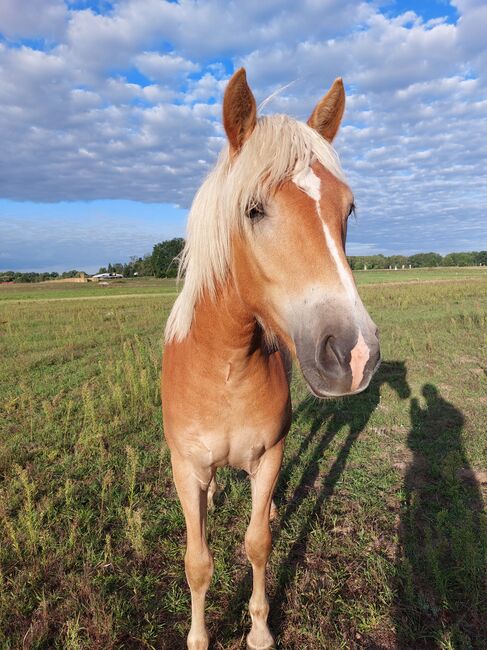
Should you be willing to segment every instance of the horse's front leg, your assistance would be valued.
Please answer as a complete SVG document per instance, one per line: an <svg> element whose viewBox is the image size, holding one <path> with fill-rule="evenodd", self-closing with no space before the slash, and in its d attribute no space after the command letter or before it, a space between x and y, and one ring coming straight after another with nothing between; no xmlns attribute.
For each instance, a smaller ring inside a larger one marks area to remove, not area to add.
<svg viewBox="0 0 487 650"><path fill-rule="evenodd" d="M245 537L245 544L246 552L253 569L253 589L249 605L249 609L252 621L251 631L247 637L248 648L252 650L266 650L274 645L274 640L267 624L269 609L265 586L265 574L267 562L272 546L272 542L269 521L273 493L282 461L284 439L266 451L262 458L257 471L251 478L252 496L252 510L250 522Z"/></svg>
<svg viewBox="0 0 487 650"><path fill-rule="evenodd" d="M192 613L191 627L187 639L187 646L189 650L208 650L209 638L205 623L204 611L206 593L210 583L213 572L213 560L206 541L207 491L212 475L202 478L195 475L193 467L173 455L172 462L174 480L185 518L187 531L187 545L185 557L185 570L191 593Z"/></svg>

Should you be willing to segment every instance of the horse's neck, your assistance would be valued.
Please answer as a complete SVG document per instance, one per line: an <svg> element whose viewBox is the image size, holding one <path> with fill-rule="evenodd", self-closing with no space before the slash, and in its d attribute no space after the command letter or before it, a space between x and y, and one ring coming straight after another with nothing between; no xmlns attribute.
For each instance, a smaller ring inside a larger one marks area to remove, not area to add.
<svg viewBox="0 0 487 650"><path fill-rule="evenodd" d="M169 342L165 348L163 358L162 389L166 435L192 428L196 422L203 427L204 422L210 423L213 428L224 411L227 417L237 409L240 414L247 407L263 412L267 418L271 407L271 419L275 416L279 420L289 398L288 377L283 356L278 352L269 353L263 340L263 333L254 316L244 305L235 288L227 284L219 290L214 298L203 296L195 307L191 329L183 340ZM276 408L277 415L273 413L272 408Z"/></svg>
<svg viewBox="0 0 487 650"><path fill-rule="evenodd" d="M243 303L232 281L228 281L219 288L213 298L204 294L195 306L193 321L189 335L190 340L200 353L206 352L211 359L245 366L253 356L258 355L262 363L266 363L261 329L254 316Z"/></svg>

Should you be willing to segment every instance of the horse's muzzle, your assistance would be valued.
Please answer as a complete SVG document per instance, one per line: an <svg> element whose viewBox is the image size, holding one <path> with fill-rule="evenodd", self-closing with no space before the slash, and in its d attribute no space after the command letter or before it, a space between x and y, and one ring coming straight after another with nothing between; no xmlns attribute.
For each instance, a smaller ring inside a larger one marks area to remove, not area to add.
<svg viewBox="0 0 487 650"><path fill-rule="evenodd" d="M373 375L380 364L380 349L377 331L364 337L359 329L358 334L354 333L353 337L329 335L324 336L317 342L304 338L295 341L298 359L305 379L312 393L319 398L335 397L356 394L367 388Z"/></svg>

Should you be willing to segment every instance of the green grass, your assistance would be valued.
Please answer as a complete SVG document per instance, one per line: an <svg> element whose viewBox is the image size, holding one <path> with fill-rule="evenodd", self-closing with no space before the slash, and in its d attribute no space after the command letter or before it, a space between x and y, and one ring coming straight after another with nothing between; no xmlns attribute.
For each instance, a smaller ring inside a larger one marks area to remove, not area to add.
<svg viewBox="0 0 487 650"><path fill-rule="evenodd" d="M370 388L360 396L327 402L312 400L297 372L291 388L295 413L276 495L280 518L273 524L274 546L268 573L271 625L282 649L395 648L487 648L486 525L484 506L487 484L487 279L481 271L460 269L463 281L362 286L360 294L380 328L384 363ZM183 648L189 622L189 595L184 576L184 522L172 483L167 449L162 437L158 388L164 323L174 299L169 283L139 281L115 287L121 294L147 292L161 295L44 302L42 297L96 296L97 287L76 284L73 288L29 287L20 298L0 305L0 648L60 648ZM244 649L250 577L242 541L250 510L250 488L244 474L226 468L218 475L223 491L209 522L209 539L215 558L215 574L208 597L208 620L214 649ZM409 271L381 273L405 278Z"/></svg>
<svg viewBox="0 0 487 650"><path fill-rule="evenodd" d="M100 297L136 295L171 294L177 293L178 289L175 279L139 278L127 278L107 282L108 286L96 282L78 283L53 282L47 283L12 283L0 285L0 301L39 300L46 300Z"/></svg>
<svg viewBox="0 0 487 650"><path fill-rule="evenodd" d="M487 276L487 267L439 267L437 268L425 268L390 270L380 270L354 271L355 278L358 285L365 285L370 284L395 282L393 283L436 281L460 281L466 279L485 279Z"/></svg>

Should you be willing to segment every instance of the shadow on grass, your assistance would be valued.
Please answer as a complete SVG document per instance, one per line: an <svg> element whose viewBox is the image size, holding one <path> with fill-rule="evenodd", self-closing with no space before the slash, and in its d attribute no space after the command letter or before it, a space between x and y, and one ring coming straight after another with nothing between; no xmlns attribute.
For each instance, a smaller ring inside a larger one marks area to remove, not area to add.
<svg viewBox="0 0 487 650"><path fill-rule="evenodd" d="M388 383L397 393L401 399L406 399L411 395L407 381L405 364L400 361L383 362L366 392L342 401L318 402L305 399L295 411L295 418L305 417L312 422L310 432L303 441L296 455L287 462L282 471L276 490L276 498L279 500L285 492L294 468L299 462L299 458L313 442L315 435L326 421L326 429L313 450L310 461L285 509L281 514L280 530L284 529L298 509L310 490L316 489L317 479L320 486L318 490L312 511L307 514L295 536L295 541L285 557L281 562L277 572L277 584L274 595L270 603L270 625L278 639L286 623L285 609L286 601L286 592L293 582L298 569L303 563L306 555L310 535L326 499L334 493L335 487L346 466L347 460L353 445L367 425L370 418L380 401L381 386ZM321 480L319 465L321 458L335 436L343 428L349 429L346 439L330 469Z"/></svg>
<svg viewBox="0 0 487 650"><path fill-rule="evenodd" d="M338 401L319 401L307 397L294 412L294 421L304 420L306 428L311 425L298 450L283 463L275 493L275 498L279 511L279 519L273 533L273 543L275 544L309 493L319 485L312 511L307 513L293 537L295 541L277 567L276 576L277 583L270 599L269 625L278 641L286 624L285 609L288 588L292 585L298 568L303 564L306 555L310 534L328 496L333 494L336 484L345 468L351 448L364 428L379 403L381 387L388 383L402 399L407 399L411 393L406 380L406 368L402 361L383 362L365 393ZM252 578L250 568L236 588L235 594L228 606L224 619L218 623L218 635L222 638L236 634L242 625L251 591ZM346 439L330 469L324 477L320 477L320 464L323 454L339 431L345 427L349 429ZM311 454L291 496L285 497L295 472L301 464L301 458L307 454ZM325 431L319 433L323 426Z"/></svg>
<svg viewBox="0 0 487 650"><path fill-rule="evenodd" d="M487 552L487 541L482 496L474 472L470 469L462 444L463 415L458 409L442 397L435 386L426 383L422 391L426 406L421 407L417 399L412 399L410 409L411 425L408 443L413 458L405 477L405 500L401 515L400 540L397 557L397 580L396 624L400 648L450 648L454 649L487 648L487 612L485 563Z"/></svg>

